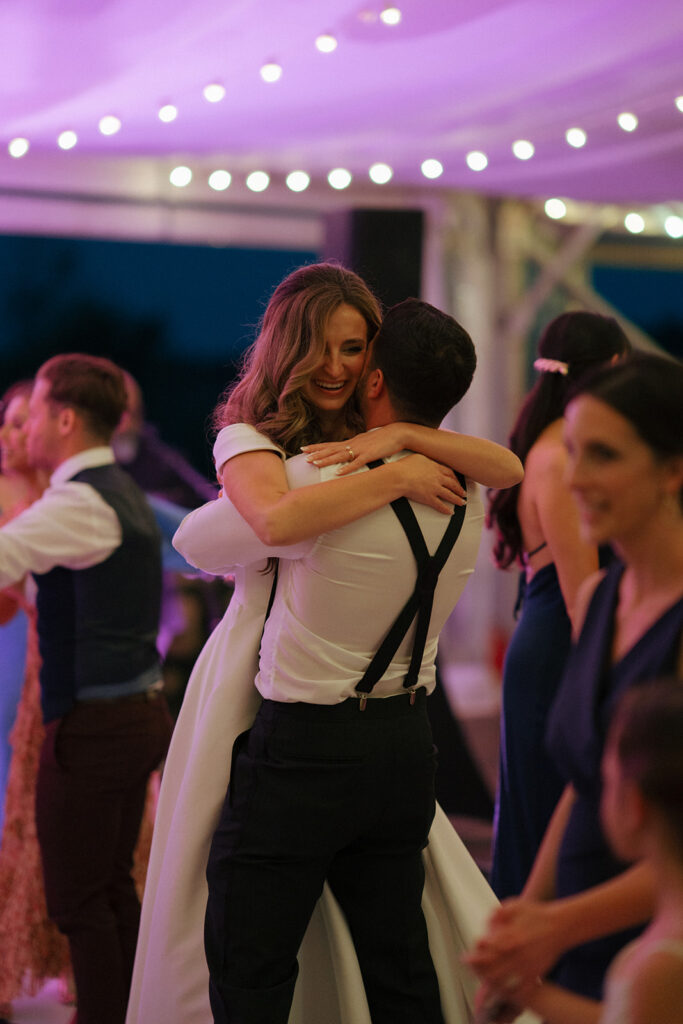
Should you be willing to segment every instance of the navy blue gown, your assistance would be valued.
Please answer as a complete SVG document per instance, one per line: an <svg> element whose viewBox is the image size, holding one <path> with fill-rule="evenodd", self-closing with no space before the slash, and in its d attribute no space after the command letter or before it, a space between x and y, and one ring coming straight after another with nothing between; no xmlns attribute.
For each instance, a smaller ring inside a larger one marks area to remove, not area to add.
<svg viewBox="0 0 683 1024"><path fill-rule="evenodd" d="M540 569L524 587L522 612L506 654L503 676L499 778L496 800L491 885L500 899L519 894L525 883L547 825L564 787L564 781L546 751L544 743L548 716L560 684L571 645L571 627L560 588L555 565L551 563Z"/></svg>
<svg viewBox="0 0 683 1024"><path fill-rule="evenodd" d="M613 856L602 831L599 814L601 787L600 764L608 726L618 699L627 689L640 682L675 672L683 633L683 598L670 607L617 663L611 663L614 622L623 564L614 561L593 595L584 626L567 664L567 669L549 720L547 744L561 773L575 788L577 796L559 851L556 882L558 898L573 895L613 878L628 867ZM640 930L632 928L577 947L564 956L553 975L555 981L575 992L594 999L601 999L604 974L613 956Z"/></svg>

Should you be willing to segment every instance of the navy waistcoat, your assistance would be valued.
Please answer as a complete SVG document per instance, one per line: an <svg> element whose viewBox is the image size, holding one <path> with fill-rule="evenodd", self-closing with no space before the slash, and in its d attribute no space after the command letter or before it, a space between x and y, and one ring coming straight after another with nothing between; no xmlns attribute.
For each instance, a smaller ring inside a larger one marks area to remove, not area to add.
<svg viewBox="0 0 683 1024"><path fill-rule="evenodd" d="M42 661L40 677L43 717L46 722L62 716L71 708L81 688L103 685L126 684L159 663L156 645L161 599L161 552L159 531L153 514L142 491L119 466L112 464L82 470L71 479L92 486L117 515L122 531L122 542L107 559L89 568L80 570L57 567L44 574L36 574L39 645Z"/></svg>

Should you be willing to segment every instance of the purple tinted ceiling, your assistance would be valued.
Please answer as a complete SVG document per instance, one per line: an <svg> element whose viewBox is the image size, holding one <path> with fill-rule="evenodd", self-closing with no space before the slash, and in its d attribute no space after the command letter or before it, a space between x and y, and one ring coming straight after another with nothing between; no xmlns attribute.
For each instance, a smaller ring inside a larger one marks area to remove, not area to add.
<svg viewBox="0 0 683 1024"><path fill-rule="evenodd" d="M27 161L69 160L56 146L56 136L66 128L77 132L79 154L171 156L175 159L210 158L237 172L257 166L280 173L299 167L320 178L339 165L366 179L368 167L377 160L391 164L397 184L426 185L419 166L425 158L438 158L445 171L434 185L525 195L561 195L605 201L662 201L683 199L683 115L674 104L683 91L683 4L676 0L399 0L401 25L386 27L377 16L386 3L365 0L154 0L2 0L0 18L3 58L0 64L0 185L19 184ZM29 139L32 149L21 161L7 156L6 144L17 135ZM259 67L270 59L283 66L282 80L269 86L260 79ZM510 145L517 139L528 139L537 147L533 158L524 162L513 157ZM123 126L115 136L103 137L96 126L104 114L116 114ZM572 125L584 128L589 141L580 151L568 146L563 135ZM487 153L489 164L480 174L469 170L464 157L473 148ZM320 54L313 43L321 32L332 32L339 42L335 53ZM628 135L617 126L616 116L626 109L639 117L638 129ZM207 104L201 89L214 80L226 86L225 99ZM172 124L161 124L156 113L163 103L174 103L180 112Z"/></svg>

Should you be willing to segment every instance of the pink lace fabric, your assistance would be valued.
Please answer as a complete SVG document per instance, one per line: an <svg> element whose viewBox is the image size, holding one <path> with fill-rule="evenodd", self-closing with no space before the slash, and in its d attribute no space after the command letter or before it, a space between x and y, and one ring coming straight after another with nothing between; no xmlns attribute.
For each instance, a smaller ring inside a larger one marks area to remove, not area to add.
<svg viewBox="0 0 683 1024"><path fill-rule="evenodd" d="M37 837L34 808L39 759L44 733L40 703L39 669L40 663L35 607L26 599L19 603L28 616L27 654L23 689L10 739L12 750L5 801L5 816L0 849L0 948L2 952L2 969L0 973L0 1004L9 1004L21 995L36 995L47 979L62 978L67 984L71 974L68 942L47 915L40 851ZM150 783L142 827L135 856L134 876L140 897L147 869L158 783L153 777ZM22 506L12 510L15 516L22 510ZM0 525L11 517L0 518Z"/></svg>

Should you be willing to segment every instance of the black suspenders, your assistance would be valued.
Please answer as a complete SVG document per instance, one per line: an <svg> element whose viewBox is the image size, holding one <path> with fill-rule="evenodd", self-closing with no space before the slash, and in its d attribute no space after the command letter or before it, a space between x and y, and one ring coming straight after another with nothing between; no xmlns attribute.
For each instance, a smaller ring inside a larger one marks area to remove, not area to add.
<svg viewBox="0 0 683 1024"><path fill-rule="evenodd" d="M355 688L360 700L360 710L364 710L368 696L386 671L415 617L417 621L412 653L409 668L402 686L411 691L411 703L414 703L415 685L418 679L428 632L436 585L440 572L449 556L462 528L465 514L465 506L455 506L445 532L434 555L430 556L416 517L408 500L403 496L390 504L410 543L417 565L417 578L414 590L385 637L364 675ZM367 464L373 469L383 463L379 460ZM465 485L465 479L458 474L461 484Z"/></svg>

